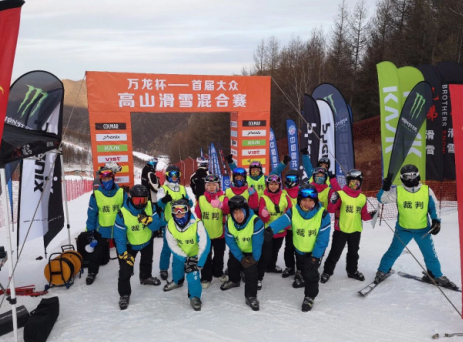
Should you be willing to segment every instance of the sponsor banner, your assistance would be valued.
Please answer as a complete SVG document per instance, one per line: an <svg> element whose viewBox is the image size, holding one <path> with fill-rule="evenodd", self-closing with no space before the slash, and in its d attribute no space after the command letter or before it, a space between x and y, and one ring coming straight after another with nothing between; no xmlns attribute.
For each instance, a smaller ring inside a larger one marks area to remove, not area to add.
<svg viewBox="0 0 463 342"><path fill-rule="evenodd" d="M267 121L265 120L243 120L242 122L242 126L245 127L266 127L267 125Z"/></svg>
<svg viewBox="0 0 463 342"><path fill-rule="evenodd" d="M266 154L266 149L262 149L248 150L244 150L243 148L242 153L242 155L245 156L258 156L262 155L262 156Z"/></svg>
<svg viewBox="0 0 463 342"><path fill-rule="evenodd" d="M233 128L238 128L238 126L237 121L230 121L230 127Z"/></svg>
<svg viewBox="0 0 463 342"><path fill-rule="evenodd" d="M228 175L227 164L225 161L224 156L223 148L220 142L218 142L216 143L217 149L217 154L222 177L223 177L226 175Z"/></svg>
<svg viewBox="0 0 463 342"><path fill-rule="evenodd" d="M256 161L260 162L262 164L266 164L266 158L260 158L244 159L244 157L241 161L241 164L246 166L250 165L251 162Z"/></svg>
<svg viewBox="0 0 463 342"><path fill-rule="evenodd" d="M267 134L267 130L261 130L257 129L255 130L242 130L241 134L243 138L244 137L251 137L262 136L266 136Z"/></svg>
<svg viewBox="0 0 463 342"><path fill-rule="evenodd" d="M119 163L122 162L128 162L128 155L114 155L110 156L98 156L98 163L104 163L112 161L115 162Z"/></svg>
<svg viewBox="0 0 463 342"><path fill-rule="evenodd" d="M128 147L125 143L125 145L98 145L97 148L97 152L126 152L128 151Z"/></svg>
<svg viewBox="0 0 463 342"><path fill-rule="evenodd" d="M231 139L231 147L238 147L238 141L237 140Z"/></svg>
<svg viewBox="0 0 463 342"><path fill-rule="evenodd" d="M115 182L118 184L122 184L129 183L130 181L130 180L129 176L117 176L116 174L115 178Z"/></svg>
<svg viewBox="0 0 463 342"><path fill-rule="evenodd" d="M329 158L330 162L330 170L334 175L335 169L335 126L334 115L331 108L327 102L323 100L316 100L317 105L319 109L320 117L320 131L319 135L320 139L319 144L319 159L323 157Z"/></svg>
<svg viewBox="0 0 463 342"><path fill-rule="evenodd" d="M276 140L273 129L271 127L270 130L270 140L269 138L270 155L271 167L272 171L277 167L279 163L279 159L278 148Z"/></svg>
<svg viewBox="0 0 463 342"><path fill-rule="evenodd" d="M98 130L126 130L126 123L95 123L95 129Z"/></svg>
<svg viewBox="0 0 463 342"><path fill-rule="evenodd" d="M234 156L238 156L238 151L234 149L230 149L231 154Z"/></svg>
<svg viewBox="0 0 463 342"><path fill-rule="evenodd" d="M297 127L294 121L292 120L286 120L287 128L288 150L289 155L291 159L289 166L290 169L299 170L299 159L298 136L298 132Z"/></svg>
<svg viewBox="0 0 463 342"><path fill-rule="evenodd" d="M260 139L256 140L242 140L242 146L266 146L266 140L264 139Z"/></svg>
<svg viewBox="0 0 463 342"><path fill-rule="evenodd" d="M96 141L127 141L127 134L96 134Z"/></svg>
<svg viewBox="0 0 463 342"><path fill-rule="evenodd" d="M231 130L230 133L231 137L233 137L237 138L238 136L238 132L235 130Z"/></svg>
<svg viewBox="0 0 463 342"><path fill-rule="evenodd" d="M320 128L320 115L318 107L316 102L314 98L308 94L304 94L304 109L302 114L307 124L305 122L302 127L301 148L308 148L309 155L311 162L312 166L318 165L319 146Z"/></svg>

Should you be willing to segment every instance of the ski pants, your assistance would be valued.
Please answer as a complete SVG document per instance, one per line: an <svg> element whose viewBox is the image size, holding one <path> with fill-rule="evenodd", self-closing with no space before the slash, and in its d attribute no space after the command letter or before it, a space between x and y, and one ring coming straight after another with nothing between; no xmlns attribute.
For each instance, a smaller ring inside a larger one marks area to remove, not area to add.
<svg viewBox="0 0 463 342"><path fill-rule="evenodd" d="M285 237L279 237L277 238L273 238L272 245L272 251L270 260L267 264L266 269L275 269L278 258L279 252L283 243Z"/></svg>
<svg viewBox="0 0 463 342"><path fill-rule="evenodd" d="M358 268L358 263L359 255L358 253L361 235L361 232L347 233L341 232L343 231L334 230L333 235L331 249L327 258L324 265L324 272L332 276L336 265L339 260L347 242L348 249L346 259L346 269L347 273L352 274L356 272Z"/></svg>
<svg viewBox="0 0 463 342"><path fill-rule="evenodd" d="M319 265L314 266L310 261L311 257L311 253L307 253L303 254L296 253L296 258L298 263L301 267L301 273L303 278L305 282L305 288L304 293L305 297L309 297L313 299L318 295L319 291L319 274L318 269Z"/></svg>
<svg viewBox="0 0 463 342"><path fill-rule="evenodd" d="M211 282L213 277L220 277L223 275L224 259L224 255L225 251L226 243L224 238L218 238L216 239L211 239L211 249L209 253L204 266L201 272L201 280L207 281Z"/></svg>
<svg viewBox="0 0 463 342"><path fill-rule="evenodd" d="M431 271L433 276L437 278L442 276L441 266L434 248L433 240L431 234L428 234L425 238L421 238L429 231L429 228L412 230L407 230L400 228L396 228L392 242L389 248L382 258L378 270L387 273L392 267L397 259L401 254L406 245L413 239L415 240L419 247L423 256L428 271Z"/></svg>
<svg viewBox="0 0 463 342"><path fill-rule="evenodd" d="M135 258L139 251L141 256L139 268L140 272L139 277L141 280L146 279L152 276L153 252L153 239L151 239L149 244L140 250L134 250L131 245L127 245L127 253L131 254ZM131 295L131 290L130 279L134 271L134 267L129 265L126 261L119 259L119 264L120 268L119 272L118 287L119 295L122 296L127 295Z"/></svg>
<svg viewBox="0 0 463 342"><path fill-rule="evenodd" d="M91 273L98 274L100 265L100 261L104 255L104 253L108 254L109 252L109 239L107 238L103 238L101 234L100 233L95 231L94 234L94 239L98 241L97 245L95 247L94 251L90 254L89 258L88 273Z"/></svg>
<svg viewBox="0 0 463 342"><path fill-rule="evenodd" d="M264 242L262 246L262 250L260 259L258 262L258 280L263 280L265 273L269 263L271 262L272 256L273 244L275 239L270 240L272 241L265 241L264 239Z"/></svg>
<svg viewBox="0 0 463 342"><path fill-rule="evenodd" d="M200 271L193 271L195 272L186 273L186 278L188 285L188 297L194 297L201 298L202 290L200 275ZM177 258L173 256L172 269L172 273L173 281L177 284L182 284L185 279L185 263Z"/></svg>
<svg viewBox="0 0 463 342"><path fill-rule="evenodd" d="M245 277L245 298L253 297L257 297L257 289L258 273L258 269L257 264L251 266L247 268L244 268L239 260L234 257L232 253L229 253L228 268L228 272L229 280L235 283L240 283L241 279L240 273L243 272ZM244 256L252 256L252 253L244 253Z"/></svg>
<svg viewBox="0 0 463 342"><path fill-rule="evenodd" d="M295 248L293 242L293 231L291 230L287 230L287 236L286 234L285 239L284 258L286 267L289 268L295 269Z"/></svg>
<svg viewBox="0 0 463 342"><path fill-rule="evenodd" d="M163 244L160 256L159 267L160 270L168 270L170 265L170 261L171 251L166 240L166 235L165 231L166 227L162 227L163 239Z"/></svg>

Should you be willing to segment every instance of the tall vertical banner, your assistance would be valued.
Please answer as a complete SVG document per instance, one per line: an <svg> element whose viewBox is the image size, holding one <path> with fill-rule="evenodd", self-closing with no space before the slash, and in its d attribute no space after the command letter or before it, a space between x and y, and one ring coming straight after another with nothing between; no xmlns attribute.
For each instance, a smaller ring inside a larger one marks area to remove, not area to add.
<svg viewBox="0 0 463 342"><path fill-rule="evenodd" d="M443 181L443 171L442 134L442 108L441 104L442 92L442 86L441 77L436 67L428 64L422 64L417 67L423 75L426 82L427 82L431 85L433 93L433 103L427 116L426 125L426 179L428 180Z"/></svg>
<svg viewBox="0 0 463 342"><path fill-rule="evenodd" d="M426 135L426 119L416 136L415 140L412 145L408 154L405 159L403 164L413 164L419 169L422 180L426 180L426 143L425 139ZM409 94L412 90L419 82L424 81L424 78L421 72L417 68L406 66L398 69L399 86L400 94L399 100L401 104L402 109ZM424 103L424 99L420 98L416 100Z"/></svg>
<svg viewBox="0 0 463 342"><path fill-rule="evenodd" d="M318 107L316 102L313 97L307 94L304 94L304 105L303 116L306 122L302 127L301 144L301 148L307 147L312 166L316 166L318 163L319 148L320 140L319 142L320 132L320 115Z"/></svg>
<svg viewBox="0 0 463 342"><path fill-rule="evenodd" d="M8 0L6 1L0 1L0 82L0 138L2 137L10 90L11 79L16 49L20 20L21 8L25 1L13 0Z"/></svg>
<svg viewBox="0 0 463 342"><path fill-rule="evenodd" d="M287 121L286 119L287 127L288 151L291 158L290 165L290 169L291 169L299 170L299 159L298 136L298 132L297 127L294 121L288 119Z"/></svg>
<svg viewBox="0 0 463 342"><path fill-rule="evenodd" d="M463 85L458 85L452 84L448 87L452 96L451 102L453 110L453 125L455 129L454 140L454 144L456 167L456 178L457 190L458 212L459 230L460 244L460 261L463 265ZM461 273L461 279L463 279L463 267Z"/></svg>
<svg viewBox="0 0 463 342"><path fill-rule="evenodd" d="M279 157L277 144L274 132L272 128L270 128L269 147L270 153L270 157L271 169L272 171L278 166L279 162Z"/></svg>
<svg viewBox="0 0 463 342"><path fill-rule="evenodd" d="M209 143L208 148L208 171L211 173L213 173L213 163L211 153L211 146Z"/></svg>
<svg viewBox="0 0 463 342"><path fill-rule="evenodd" d="M335 161L336 148L335 141L335 126L334 115L331 108L327 102L323 100L316 100L319 109L320 115L320 131L319 158L325 157L330 159L330 170L334 175L336 162Z"/></svg>
<svg viewBox="0 0 463 342"><path fill-rule="evenodd" d="M219 159L219 163L221 168L222 180L222 190L227 190L230 186L230 175L229 177L227 166L225 162L224 153L222 146L220 142L216 142L217 150L217 154Z"/></svg>
<svg viewBox="0 0 463 342"><path fill-rule="evenodd" d="M335 116L336 154L336 177L341 187L346 184L345 175L347 172L355 167L355 160L352 130L352 123L349 112L348 106L341 92L334 86L330 84L324 83L315 88L312 95L316 99L323 99L329 104Z"/></svg>

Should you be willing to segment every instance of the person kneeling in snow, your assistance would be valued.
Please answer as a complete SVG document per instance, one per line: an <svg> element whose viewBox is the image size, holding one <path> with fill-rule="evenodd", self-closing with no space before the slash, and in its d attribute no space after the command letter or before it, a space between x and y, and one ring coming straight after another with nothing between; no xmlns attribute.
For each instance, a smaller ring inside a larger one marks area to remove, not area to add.
<svg viewBox="0 0 463 342"><path fill-rule="evenodd" d="M172 202L172 219L169 220L166 231L166 239L169 247L173 255L172 271L173 281L167 283L164 287L164 291L170 291L183 285L185 272L188 283L188 295L191 305L195 311L201 311L201 297L202 289L199 270L203 267L210 251L210 247L211 243L203 223L200 219L196 219L190 210L190 205L188 199L180 199Z"/></svg>
<svg viewBox="0 0 463 342"><path fill-rule="evenodd" d="M141 285L152 285L159 286L161 283L159 279L152 276L153 250L153 232L157 231L166 223L158 216L156 205L152 205L148 198L149 194L147 188L142 185L136 185L131 188L129 193L130 197L125 202L123 207L119 210L114 227L114 231L116 246L119 257L120 271L119 269L118 289L120 297L119 305L121 310L127 309L131 293L130 279L133 273L134 264L136 255L140 252L141 256L140 265L140 274L139 276Z"/></svg>

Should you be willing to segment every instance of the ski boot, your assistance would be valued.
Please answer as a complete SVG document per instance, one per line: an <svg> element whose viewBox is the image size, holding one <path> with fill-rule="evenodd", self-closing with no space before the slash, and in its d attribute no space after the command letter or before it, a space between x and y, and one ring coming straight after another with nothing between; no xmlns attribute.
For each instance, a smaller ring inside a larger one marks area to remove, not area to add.
<svg viewBox="0 0 463 342"><path fill-rule="evenodd" d="M297 271L295 275L293 285L292 283L293 288L300 288L305 287L305 280L304 280L302 275L300 271Z"/></svg>
<svg viewBox="0 0 463 342"><path fill-rule="evenodd" d="M282 276L283 278L287 278L292 275L295 275L295 271L294 268L290 268L288 267L283 271Z"/></svg>
<svg viewBox="0 0 463 342"><path fill-rule="evenodd" d="M120 297L119 304L120 310L124 310L127 309L128 305L129 305L130 297L129 295L125 295Z"/></svg>
<svg viewBox="0 0 463 342"><path fill-rule="evenodd" d="M320 280L320 282L324 284L327 283L330 278L330 275L326 273L322 273Z"/></svg>
<svg viewBox="0 0 463 342"><path fill-rule="evenodd" d="M170 291L183 286L183 282L178 284L177 285L174 281L170 282L167 281L167 284L163 287L163 291L166 292Z"/></svg>
<svg viewBox="0 0 463 342"><path fill-rule="evenodd" d="M167 280L168 278L168 271L166 270L161 270L160 272L160 276L162 280Z"/></svg>
<svg viewBox="0 0 463 342"><path fill-rule="evenodd" d="M313 299L309 297L305 297L302 304L302 312L307 312L311 310L314 304L314 299Z"/></svg>
<svg viewBox="0 0 463 342"><path fill-rule="evenodd" d="M258 280L257 285L257 290L261 290L262 288L262 280Z"/></svg>
<svg viewBox="0 0 463 342"><path fill-rule="evenodd" d="M361 281L364 281L365 279L364 275L360 272L358 270L354 273L348 273L348 277L354 279Z"/></svg>
<svg viewBox="0 0 463 342"><path fill-rule="evenodd" d="M445 276L443 276L436 278L433 276L432 272L428 270L428 272L429 276L424 272L423 271L423 275L422 280L429 283L433 284L433 282L429 277L430 275L438 285L444 287L452 289L458 289L458 287Z"/></svg>
<svg viewBox="0 0 463 342"><path fill-rule="evenodd" d="M87 277L86 278L86 284L88 285L92 285L96 277L96 274L92 273L88 273Z"/></svg>
<svg viewBox="0 0 463 342"><path fill-rule="evenodd" d="M282 268L276 265L276 266L272 268L268 268L266 269L266 273L281 273L283 272Z"/></svg>
<svg viewBox="0 0 463 342"><path fill-rule="evenodd" d="M190 297L190 304L194 310L195 311L200 311L202 303L200 299L196 297L192 297L191 299Z"/></svg>
<svg viewBox="0 0 463 342"><path fill-rule="evenodd" d="M228 279L228 276L225 274L221 275L223 276L218 277L218 280L223 283L224 281L225 283Z"/></svg>
<svg viewBox="0 0 463 342"><path fill-rule="evenodd" d="M390 272L386 273L381 271L377 271L374 281L375 283L379 283L383 281L387 276L387 274Z"/></svg>
<svg viewBox="0 0 463 342"><path fill-rule="evenodd" d="M246 297L246 304L251 307L252 310L255 311L259 311L259 302L256 297Z"/></svg>
<svg viewBox="0 0 463 342"><path fill-rule="evenodd" d="M220 288L223 291L228 290L232 288L239 287L240 285L240 283L235 283L231 281L227 281L223 283Z"/></svg>
<svg viewBox="0 0 463 342"><path fill-rule="evenodd" d="M158 286L162 283L161 282L158 278L154 277L150 277L145 279L140 279L140 284L143 285L151 285Z"/></svg>
<svg viewBox="0 0 463 342"><path fill-rule="evenodd" d="M211 286L211 282L206 280L202 280L204 281L201 281L201 285L203 289L206 289L210 287Z"/></svg>

